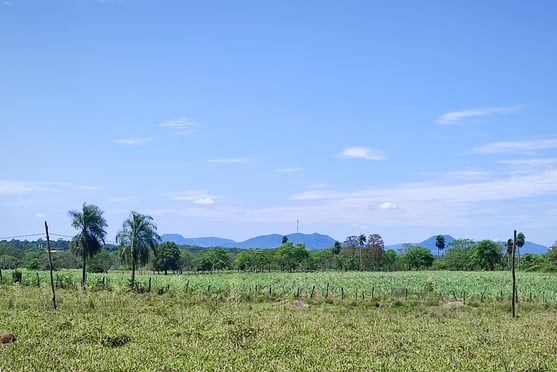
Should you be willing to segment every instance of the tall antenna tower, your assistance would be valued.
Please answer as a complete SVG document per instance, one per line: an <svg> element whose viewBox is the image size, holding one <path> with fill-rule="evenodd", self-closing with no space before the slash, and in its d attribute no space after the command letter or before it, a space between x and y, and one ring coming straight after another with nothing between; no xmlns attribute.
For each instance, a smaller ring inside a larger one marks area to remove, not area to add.
<svg viewBox="0 0 557 372"><path fill-rule="evenodd" d="M298 235L299 231L299 219L297 219L297 228L296 232Z"/></svg>

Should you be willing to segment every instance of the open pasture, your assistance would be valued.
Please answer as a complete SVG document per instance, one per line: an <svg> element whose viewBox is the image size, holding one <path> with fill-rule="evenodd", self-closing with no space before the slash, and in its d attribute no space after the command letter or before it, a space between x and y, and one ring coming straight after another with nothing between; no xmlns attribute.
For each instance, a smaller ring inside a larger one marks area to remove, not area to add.
<svg viewBox="0 0 557 372"><path fill-rule="evenodd" d="M132 293L120 287L102 291L58 289L58 310L52 310L50 288L5 284L0 287L0 307L1 331L12 331L17 337L16 343L0 345L0 370L104 371L261 370L287 371L316 370L342 371L347 370L433 370L487 370L540 371L557 369L557 308L554 304L534 302L521 305L518 318L510 318L508 302L493 301L466 305L437 297L400 299L385 297L380 300L364 300L331 298L327 300L305 298L297 300L261 295L252 299L233 289L216 293L193 292L188 295L172 290L168 292Z"/></svg>

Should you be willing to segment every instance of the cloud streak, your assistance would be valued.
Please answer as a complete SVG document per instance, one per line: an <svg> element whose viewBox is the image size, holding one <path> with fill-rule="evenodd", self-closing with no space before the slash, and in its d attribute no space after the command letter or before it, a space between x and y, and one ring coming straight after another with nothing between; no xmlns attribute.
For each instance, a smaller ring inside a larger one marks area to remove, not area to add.
<svg viewBox="0 0 557 372"><path fill-rule="evenodd" d="M510 107L493 107L477 108L459 111L448 112L440 116L437 120L438 123L442 125L450 125L462 120L476 117L480 117L495 114L504 114L513 112L519 110L522 106L514 106Z"/></svg>
<svg viewBox="0 0 557 372"><path fill-rule="evenodd" d="M193 134L198 127L197 124L184 117L176 119L167 121L160 124L159 126L172 130L174 135L189 135Z"/></svg>
<svg viewBox="0 0 557 372"><path fill-rule="evenodd" d="M354 159L377 160L385 160L386 157L383 152L366 147L355 146L353 147L349 147L345 148L340 152L339 156L343 158Z"/></svg>
<svg viewBox="0 0 557 372"><path fill-rule="evenodd" d="M552 139L521 141L495 142L474 148L472 152L481 154L500 153L516 153L531 152L539 150L550 149L557 148L557 137Z"/></svg>

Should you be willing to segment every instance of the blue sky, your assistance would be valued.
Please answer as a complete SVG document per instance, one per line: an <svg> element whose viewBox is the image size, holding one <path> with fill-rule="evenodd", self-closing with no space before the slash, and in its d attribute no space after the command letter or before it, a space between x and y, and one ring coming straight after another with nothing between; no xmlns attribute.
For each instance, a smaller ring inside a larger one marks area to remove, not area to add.
<svg viewBox="0 0 557 372"><path fill-rule="evenodd" d="M557 238L557 74L554 66L557 55L557 3L553 1L292 1L0 0L0 121L1 125L0 238L42 232L45 219L55 234L74 235L67 212L92 202L105 211L111 241L132 209L153 216L161 233L178 233L187 237L218 236L240 241L260 234L295 232L298 219L300 232L327 234L341 241L350 235L380 233L387 244L420 241L442 232L460 238L507 240L517 228L531 241L550 246Z"/></svg>

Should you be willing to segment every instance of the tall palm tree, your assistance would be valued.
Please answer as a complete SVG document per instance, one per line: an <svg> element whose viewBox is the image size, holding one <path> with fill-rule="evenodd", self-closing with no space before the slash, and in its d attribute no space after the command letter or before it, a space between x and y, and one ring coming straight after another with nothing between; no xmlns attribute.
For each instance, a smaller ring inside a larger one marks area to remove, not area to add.
<svg viewBox="0 0 557 372"><path fill-rule="evenodd" d="M122 229L116 237L116 241L120 244L120 254L123 261L131 264L132 271L131 286L132 290L135 289L135 273L136 267L145 265L149 259L149 250L154 248L160 240L156 227L151 216L141 214L135 211L132 211L129 218L124 221Z"/></svg>
<svg viewBox="0 0 557 372"><path fill-rule="evenodd" d="M365 245L366 241L367 243L367 237L364 235L366 234L362 234L358 236L358 242L360 249L359 248L360 271L362 271L362 250Z"/></svg>
<svg viewBox="0 0 557 372"><path fill-rule="evenodd" d="M512 259L514 246L514 241L511 237L510 239L508 239L506 246L506 251L508 258L508 266L510 266L510 260Z"/></svg>
<svg viewBox="0 0 557 372"><path fill-rule="evenodd" d="M440 256L440 250L443 250L445 247L445 237L442 235L438 235L436 238L436 242L435 244L438 250L438 260Z"/></svg>
<svg viewBox="0 0 557 372"><path fill-rule="evenodd" d="M86 263L88 258L91 258L101 250L106 234L105 228L108 226L103 216L103 211L98 207L92 204L88 205L84 203L81 211L75 210L67 212L72 219L72 226L80 232L73 237L70 243L70 250L77 256L82 257L82 287L86 287Z"/></svg>
<svg viewBox="0 0 557 372"><path fill-rule="evenodd" d="M520 267L520 249L525 243L525 235L521 232L520 232L517 234L516 243L518 257L517 264L518 262L518 267Z"/></svg>

